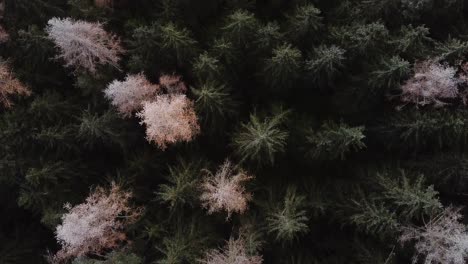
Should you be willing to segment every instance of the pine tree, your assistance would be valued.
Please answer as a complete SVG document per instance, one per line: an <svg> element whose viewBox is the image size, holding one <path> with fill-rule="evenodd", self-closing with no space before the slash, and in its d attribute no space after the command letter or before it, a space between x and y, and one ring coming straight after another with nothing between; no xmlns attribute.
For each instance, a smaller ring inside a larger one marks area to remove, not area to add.
<svg viewBox="0 0 468 264"><path fill-rule="evenodd" d="M182 226L178 223L176 223L176 230L170 235L163 238L162 247L156 247L162 253L163 257L159 259L156 263L161 264L186 263L196 263L201 259L201 255L209 238L201 232L202 228L192 221L191 223L189 218L185 220L190 223Z"/></svg>
<svg viewBox="0 0 468 264"><path fill-rule="evenodd" d="M265 164L274 164L275 160L275 157L285 151L287 135L289 134L281 127L290 111L282 110L282 111L271 117L264 118L263 120L255 114L250 114L250 121L247 123L243 123L240 130L234 135L232 139L236 154L240 157L242 161L253 161L260 165Z"/></svg>
<svg viewBox="0 0 468 264"><path fill-rule="evenodd" d="M434 42L429 36L429 28L419 25L420 26L407 25L409 26L403 25L401 29L401 37L395 42L397 50L403 53L408 56L413 56L420 57L427 52L428 46Z"/></svg>
<svg viewBox="0 0 468 264"><path fill-rule="evenodd" d="M222 67L220 64L218 59L209 55L207 52L201 53L194 63L193 69L194 73L200 81L212 80L216 80L222 76Z"/></svg>
<svg viewBox="0 0 468 264"><path fill-rule="evenodd" d="M380 127L379 131L388 136L388 146L394 146L403 144L408 147L415 148L423 148L429 146L438 149L448 146L462 146L466 139L465 117L466 113L461 110L450 112L443 110L422 111L414 110L410 110L400 112L390 117L387 125Z"/></svg>
<svg viewBox="0 0 468 264"><path fill-rule="evenodd" d="M367 24L361 24L353 25L335 29L333 36L341 43L340 46L347 47L350 51L350 57L353 57L357 55L361 55L365 53L372 53L376 54L381 52L382 48L388 40L389 33L386 27L380 22L375 22Z"/></svg>
<svg viewBox="0 0 468 264"><path fill-rule="evenodd" d="M369 81L373 87L382 87L385 89L389 89L399 87L400 81L408 75L410 71L410 66L409 62L402 59L398 57L394 57L382 61L380 69L370 73L371 77Z"/></svg>
<svg viewBox="0 0 468 264"><path fill-rule="evenodd" d="M316 32L322 25L322 17L320 16L321 12L320 10L316 8L311 4L307 4L305 5L297 7L293 15L289 17L289 33L293 38L297 39L310 36L310 34Z"/></svg>
<svg viewBox="0 0 468 264"><path fill-rule="evenodd" d="M159 47L159 38L158 33L157 24L153 24L149 26L145 25L133 28L131 39L129 41L130 50L129 48L130 57L129 62L129 67L135 71L147 70L149 66L147 65L153 62L154 58L158 53Z"/></svg>
<svg viewBox="0 0 468 264"><path fill-rule="evenodd" d="M255 34L255 36L254 43L257 49L261 51L269 51L278 46L283 38L283 34L280 29L280 27L277 22L268 22L268 23L260 27L259 28Z"/></svg>
<svg viewBox="0 0 468 264"><path fill-rule="evenodd" d="M180 64L184 61L189 60L193 57L196 51L197 42L190 36L190 32L186 28L182 28L170 22L166 24L162 25L158 29L158 34L160 39L158 43L160 50L162 56L167 58L171 62L176 62Z"/></svg>
<svg viewBox="0 0 468 264"><path fill-rule="evenodd" d="M276 240L286 243L291 242L296 239L302 234L306 233L310 230L307 224L309 218L305 209L305 196L298 193L296 188L292 186L289 186L286 191L283 201L269 213L266 219L267 227L268 232L273 234Z"/></svg>
<svg viewBox="0 0 468 264"><path fill-rule="evenodd" d="M253 31L254 33L258 26L258 22L253 14L245 10L240 9L235 11L231 14L228 17L225 25L222 29L227 39L231 40L234 44L238 45L248 45L251 40Z"/></svg>
<svg viewBox="0 0 468 264"><path fill-rule="evenodd" d="M214 249L206 253L205 259L202 260L201 263L212 264L260 264L264 262L261 256L249 256L246 251L245 245L245 241L241 238L235 239L231 237L227 242L227 245L221 250Z"/></svg>
<svg viewBox="0 0 468 264"><path fill-rule="evenodd" d="M313 80L317 82L330 81L340 72L341 68L343 68L345 59L345 50L342 49L334 45L330 46L324 46L322 45L315 49L312 58L306 62L306 70L311 76Z"/></svg>
<svg viewBox="0 0 468 264"><path fill-rule="evenodd" d="M226 119L234 114L237 104L233 99L227 88L223 85L222 85L212 81L201 84L200 87L190 89L195 96L195 107L201 118L201 122L209 129L214 129L219 128L220 124L226 121Z"/></svg>
<svg viewBox="0 0 468 264"><path fill-rule="evenodd" d="M359 230L361 230L369 234L380 235L391 234L397 231L400 226L398 222L397 216L395 212L390 211L388 207L383 203L376 200L370 200L361 194L359 199L355 199L351 200L350 208L352 212L350 216L348 221L353 224L357 226Z"/></svg>
<svg viewBox="0 0 468 264"><path fill-rule="evenodd" d="M219 38L214 40L213 44L211 46L211 51L215 57L219 60L223 62L223 64L230 67L234 67L235 63L239 61L239 52L236 48L233 42L225 38Z"/></svg>
<svg viewBox="0 0 468 264"><path fill-rule="evenodd" d="M437 47L437 52L439 55L440 60L448 61L453 63L458 61L462 61L465 58L468 51L468 43L467 41L463 41L456 39L450 38L444 43L440 43Z"/></svg>
<svg viewBox="0 0 468 264"><path fill-rule="evenodd" d="M365 147L365 145L362 141L365 137L363 133L365 127L350 127L342 122L338 124L332 121L324 122L318 131L310 131L307 136L307 141L309 145L309 150L308 152L311 157L315 159L320 159L331 160L339 158L340 159L345 159L349 152L355 152Z"/></svg>
<svg viewBox="0 0 468 264"><path fill-rule="evenodd" d="M263 76L265 83L274 88L277 89L285 90L292 87L300 76L302 67L302 61L301 52L297 49L293 47L289 44L283 44L273 50L273 54L270 59L266 60L265 65L263 69Z"/></svg>
<svg viewBox="0 0 468 264"><path fill-rule="evenodd" d="M198 189L200 182L198 175L202 173L203 166L200 161L190 161L180 160L178 165L169 167L169 173L166 177L168 183L162 184L159 186L159 190L156 192L158 199L169 205L172 210L177 209L187 204L193 206L198 197Z"/></svg>
<svg viewBox="0 0 468 264"><path fill-rule="evenodd" d="M442 209L442 205L438 199L438 192L434 190L433 186L424 187L424 176L420 175L415 179L413 181L406 176L404 171L401 171L401 176L395 179L395 177L387 174L377 174L377 183L382 189L380 196L384 199L390 201L393 205L392 207L399 211L400 215L409 219L414 218L418 218L424 215L433 215Z"/></svg>
<svg viewBox="0 0 468 264"><path fill-rule="evenodd" d="M107 111L100 115L87 110L83 112L79 120L78 134L78 138L86 145L84 146L93 147L99 145L99 144L123 146L125 144L122 140L122 134L120 130L120 125L121 123L115 113L111 111Z"/></svg>

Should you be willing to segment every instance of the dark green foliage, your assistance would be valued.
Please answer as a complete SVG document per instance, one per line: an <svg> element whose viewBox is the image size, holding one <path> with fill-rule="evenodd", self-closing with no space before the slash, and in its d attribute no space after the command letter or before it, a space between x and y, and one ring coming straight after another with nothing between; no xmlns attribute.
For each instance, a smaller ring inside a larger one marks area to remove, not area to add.
<svg viewBox="0 0 468 264"><path fill-rule="evenodd" d="M380 245L371 242L372 244L369 243L366 245L359 241L355 241L355 246L359 252L357 257L358 263L367 264L389 264L396 263L395 252L396 245L392 246L388 245L387 249L381 250Z"/></svg>
<svg viewBox="0 0 468 264"><path fill-rule="evenodd" d="M463 61L468 55L468 41L462 41L457 39L451 38L446 41L446 42L438 44L437 49L436 49L440 60L449 61L447 62L455 63L461 61Z"/></svg>
<svg viewBox="0 0 468 264"><path fill-rule="evenodd" d="M156 194L159 200L169 205L170 208L174 210L187 204L193 206L199 195L199 183L200 185L199 177L203 168L203 164L199 161L189 162L182 160L180 160L178 165L169 168L169 173L166 177L168 184L161 184L157 193Z"/></svg>
<svg viewBox="0 0 468 264"><path fill-rule="evenodd" d="M162 242L162 247L156 247L162 254L164 256L155 263L162 264L187 263L194 263L201 258L201 254L203 251L209 238L201 232L201 228L192 222L191 224L189 218L184 221L189 221L189 225L177 228L174 233L164 238Z"/></svg>
<svg viewBox="0 0 468 264"><path fill-rule="evenodd" d="M382 50L388 40L389 33L385 25L379 22L376 22L368 24L361 24L349 26L338 28L333 32L333 37L337 39L341 44L340 46L345 47L350 50L353 55L360 55L372 53L376 53Z"/></svg>
<svg viewBox="0 0 468 264"><path fill-rule="evenodd" d="M119 145L123 145L124 143L122 140L122 133L120 127L121 122L115 112L111 111L107 111L101 115L96 113L92 113L88 110L84 111L79 119L78 137L85 145L90 147L94 147L100 144L113 145L111 144Z"/></svg>
<svg viewBox="0 0 468 264"><path fill-rule="evenodd" d="M434 186L425 184L425 177L422 175L417 175L406 173L402 170L396 171L383 170L383 172L372 173L370 179L367 183L372 191L366 194L360 188L356 194L356 198L351 199L351 202L345 201L346 206L352 210L348 217L349 221L365 232L377 235L392 235L409 221L416 219L424 219L438 214L443 208L438 196L438 192L434 190ZM347 209L341 209L342 211L347 212Z"/></svg>
<svg viewBox="0 0 468 264"><path fill-rule="evenodd" d="M206 52L203 53L199 55L199 56L194 63L193 70L194 73L200 81L209 80L213 80L220 77L221 75L222 69L219 60L216 58L211 56Z"/></svg>
<svg viewBox="0 0 468 264"><path fill-rule="evenodd" d="M106 260L95 260L87 258L83 258L81 257L76 259L71 263L74 264L142 264L143 262L141 258L134 254L133 253L117 252L116 253L115 251L110 253L105 256Z"/></svg>
<svg viewBox="0 0 468 264"><path fill-rule="evenodd" d="M239 57L238 51L234 46L234 44L230 41L226 39L222 38L218 39L215 39L213 44L212 45L212 53L227 66L234 66L234 63L238 61L238 55Z"/></svg>
<svg viewBox="0 0 468 264"><path fill-rule="evenodd" d="M468 135L468 131L466 121L466 111L459 111L449 112L445 110L430 110L422 112L415 109L408 109L408 110L400 112L390 118L386 125L382 127L382 132L389 135L388 139L392 139L387 143L396 144L403 144L409 147L417 148L430 146L437 149L447 146L457 146L461 147L464 145Z"/></svg>
<svg viewBox="0 0 468 264"><path fill-rule="evenodd" d="M288 18L289 28L289 34L293 37L291 38L297 39L305 37L309 37L312 33L316 32L322 25L322 19L320 10L315 7L311 4L307 4L305 5L297 7L293 15Z"/></svg>
<svg viewBox="0 0 468 264"><path fill-rule="evenodd" d="M32 69L37 69L42 66L49 61L54 54L53 50L52 45L46 38L45 33L39 29L36 25L32 25L25 30L19 30L18 35L18 40L21 52L21 55L24 55L23 59L29 61L29 67L32 67Z"/></svg>
<svg viewBox="0 0 468 264"><path fill-rule="evenodd" d="M66 1L58 0L45 1L43 0L4 0L3 3L2 16L5 16L5 20L8 25L12 26L25 27L32 24L37 23L42 23L46 21L50 16L54 16L63 15L65 7ZM18 17L28 17L28 22L23 20ZM19 23L15 25L16 22L21 22Z"/></svg>
<svg viewBox="0 0 468 264"><path fill-rule="evenodd" d="M135 71L140 71L149 67L148 64L153 62L154 58L158 53L158 41L157 26L153 24L154 25L148 26L141 26L134 29L132 33L132 37L129 41L130 48L129 52L131 55L129 61L129 67Z"/></svg>
<svg viewBox="0 0 468 264"><path fill-rule="evenodd" d="M452 193L460 193L467 187L468 181L468 160L463 154L455 153L443 153L443 152L433 156L423 157L421 159L408 162L408 166L409 168L423 172L429 180L435 184L436 188L443 192Z"/></svg>
<svg viewBox="0 0 468 264"><path fill-rule="evenodd" d="M226 38L230 40L237 45L248 45L250 40L252 39L254 33L258 26L258 22L252 13L248 11L244 10L237 10L229 15L225 25L222 29Z"/></svg>
<svg viewBox="0 0 468 264"><path fill-rule="evenodd" d="M256 33L255 36L254 43L256 48L262 51L269 51L271 50L278 45L283 37L283 33L281 32L280 27L277 22L269 22L265 25L260 27Z"/></svg>
<svg viewBox="0 0 468 264"><path fill-rule="evenodd" d="M131 49L130 67L136 71L149 68L151 63L155 62L155 56L157 56L164 61L161 62L166 67L172 65L180 65L185 61L193 59L197 50L197 41L193 39L190 32L187 28L179 26L171 22L163 24L153 24L149 26L141 26L134 29L132 38L129 42Z"/></svg>
<svg viewBox="0 0 468 264"><path fill-rule="evenodd" d="M419 57L423 55L427 50L427 46L434 42L429 36L429 30L427 27L423 26L403 25L401 29L401 37L396 40L397 50L405 54L405 55Z"/></svg>
<svg viewBox="0 0 468 264"><path fill-rule="evenodd" d="M391 212L385 205L385 204L376 200L368 200L364 197L359 198L361 199L351 200L350 206L353 213L349 218L349 222L357 226L357 228L367 233L376 235L378 236L384 234L390 234L398 229L399 225L396 214L395 212Z"/></svg>
<svg viewBox="0 0 468 264"><path fill-rule="evenodd" d="M49 92L35 98L31 103L29 109L29 113L33 114L39 118L44 119L48 121L54 121L62 119L71 115L75 110L73 105L71 105L71 102L66 100L59 94L55 92Z"/></svg>
<svg viewBox="0 0 468 264"><path fill-rule="evenodd" d="M39 168L30 168L26 173L25 178L27 182L33 186L38 186L42 185L43 186L47 184L58 184L58 180L68 180L72 177L79 177L72 171L74 170L72 166L74 164L65 164L62 162L57 162L55 163L51 163L47 164L43 167Z"/></svg>
<svg viewBox="0 0 468 264"><path fill-rule="evenodd" d="M293 87L297 80L301 76L302 64L302 59L301 52L297 49L293 47L289 44L283 44L273 50L273 54L271 58L266 61L263 70L263 74L264 82L274 89L283 90Z"/></svg>
<svg viewBox="0 0 468 264"><path fill-rule="evenodd" d="M289 186L284 197L284 200L274 207L268 215L266 219L267 229L268 233L274 234L275 239L281 242L291 242L296 239L302 234L306 233L310 230L307 224L309 218L305 209L306 204L305 197L297 192L297 187Z"/></svg>
<svg viewBox="0 0 468 264"><path fill-rule="evenodd" d="M95 20L105 16L105 10L104 8L100 8L94 4L94 1L84 0L68 0L68 3L71 7L70 14L74 17L85 19Z"/></svg>
<svg viewBox="0 0 468 264"><path fill-rule="evenodd" d="M227 118L235 113L236 104L228 90L224 85L217 84L216 82L211 81L202 84L197 88L192 88L191 90L195 97L195 107L202 117L201 119L202 123L206 125L206 128L214 130L220 127Z"/></svg>
<svg viewBox="0 0 468 264"><path fill-rule="evenodd" d="M371 72L370 81L369 79L370 84L374 87L381 87L385 89L389 89L399 87L400 81L408 75L410 71L410 66L409 62L395 56L391 58L382 60L380 69L375 71Z"/></svg>
<svg viewBox="0 0 468 264"><path fill-rule="evenodd" d="M159 27L160 35L160 41L159 45L161 49L161 54L166 56L170 59L176 60L178 64L180 64L187 60L193 57L196 49L197 42L191 38L189 31L185 28L179 27L172 23L168 23Z"/></svg>
<svg viewBox="0 0 468 264"><path fill-rule="evenodd" d="M342 49L334 45L330 46L320 46L314 50L312 58L306 62L306 66L305 67L312 79L318 82L325 81L331 81L339 72L344 65L345 55L345 51Z"/></svg>
<svg viewBox="0 0 468 264"><path fill-rule="evenodd" d="M250 161L255 162L260 165L263 164L273 164L277 155L285 151L288 134L283 128L282 125L290 111L280 110L280 112L270 117L262 118L255 114L250 114L250 122L242 124L240 129L234 134L232 142L233 142L235 153L240 157L242 161Z"/></svg>
<svg viewBox="0 0 468 264"><path fill-rule="evenodd" d="M365 144L361 141L366 137L363 133L365 127L351 127L341 122L338 124L332 121L327 121L316 131L310 131L307 136L308 145L307 146L309 155L315 159L323 159L327 160L340 159L345 159L349 152L355 152L365 147Z"/></svg>
<svg viewBox="0 0 468 264"><path fill-rule="evenodd" d="M442 209L442 205L438 199L438 192L434 190L434 186L425 187L424 183L425 179L421 174L412 180L406 176L404 171L401 171L401 176L390 175L386 174L377 174L377 182L382 191L380 195L382 198L392 203L401 216L410 219L419 217L423 215L433 215Z"/></svg>

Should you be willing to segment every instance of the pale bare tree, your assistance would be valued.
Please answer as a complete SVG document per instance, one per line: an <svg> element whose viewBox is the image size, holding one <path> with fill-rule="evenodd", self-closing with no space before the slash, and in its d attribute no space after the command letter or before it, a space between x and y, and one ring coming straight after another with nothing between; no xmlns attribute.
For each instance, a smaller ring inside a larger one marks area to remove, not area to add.
<svg viewBox="0 0 468 264"><path fill-rule="evenodd" d="M72 66L78 69L85 69L94 74L98 65L103 65L108 64L118 68L119 55L123 52L119 38L113 34L109 33L105 31L102 24L76 20L69 18L53 18L48 21L48 25L46 28L49 38L53 40L56 45L60 50L60 54L58 57L63 59L67 66Z"/></svg>
<svg viewBox="0 0 468 264"><path fill-rule="evenodd" d="M406 103L410 103L422 106L432 104L436 106L442 106L446 104L443 100L457 98L458 96L458 85L461 80L456 77L456 69L446 65L442 65L436 62L431 61L417 62L414 68L415 75L404 83L401 87L402 91L401 100Z"/></svg>
<svg viewBox="0 0 468 264"><path fill-rule="evenodd" d="M461 221L462 216L457 208L448 207L439 215L433 218L422 227L405 227L399 239L403 243L410 241L415 241L415 254L413 259L413 263L418 263L422 259L424 264L437 264L441 263L452 264L465 264L468 259L468 234L465 226Z"/></svg>
<svg viewBox="0 0 468 264"><path fill-rule="evenodd" d="M146 137L148 141L156 143L160 148L164 150L168 144L173 144L177 142L186 142L190 141L199 133L200 129L192 101L182 94L177 94L169 95L166 94L162 95L158 95L154 101L148 101L143 103L143 109L136 115L143 120L139 123L146 125Z"/></svg>
<svg viewBox="0 0 468 264"><path fill-rule="evenodd" d="M142 109L144 101L152 101L160 91L160 86L150 83L144 75L141 73L134 75L127 75L124 81L115 80L109 84L107 88L104 91L106 97L111 100L111 102L124 117L130 117L134 112Z"/></svg>
<svg viewBox="0 0 468 264"><path fill-rule="evenodd" d="M202 193L200 198L204 207L208 209L208 213L223 211L227 212L229 218L233 212L244 213L248 207L248 203L252 198L251 193L247 192L244 185L248 181L254 178L241 170L236 170L227 159L214 174L207 170L207 174L201 185Z"/></svg>
<svg viewBox="0 0 468 264"><path fill-rule="evenodd" d="M84 203L72 207L68 204L64 207L69 211L62 216L62 223L56 229L56 238L63 248L51 257L51 261L58 263L63 262L73 257L81 256L90 253L98 254L107 249L115 248L123 241L127 240L124 230L126 226L136 221L142 212L142 208L135 208L130 205L129 201L132 196L132 194L121 189L119 185L112 183L110 190L99 187L94 190L89 196Z"/></svg>

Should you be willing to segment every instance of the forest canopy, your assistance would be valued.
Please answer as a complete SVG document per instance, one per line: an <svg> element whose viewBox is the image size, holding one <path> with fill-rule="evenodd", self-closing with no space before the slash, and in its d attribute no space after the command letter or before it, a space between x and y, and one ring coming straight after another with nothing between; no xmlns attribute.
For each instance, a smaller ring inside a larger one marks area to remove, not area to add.
<svg viewBox="0 0 468 264"><path fill-rule="evenodd" d="M334 263L379 264L419 263L432 264L463 264L468 262L467 198L468 188L468 69L468 0L27 0L0 0L0 215L0 264L147 264L330 264Z"/></svg>

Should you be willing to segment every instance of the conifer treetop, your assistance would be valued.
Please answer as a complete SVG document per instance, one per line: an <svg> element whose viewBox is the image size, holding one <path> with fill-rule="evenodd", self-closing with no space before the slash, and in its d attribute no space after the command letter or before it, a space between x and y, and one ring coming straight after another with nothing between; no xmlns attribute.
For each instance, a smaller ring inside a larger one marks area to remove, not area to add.
<svg viewBox="0 0 468 264"><path fill-rule="evenodd" d="M205 258L200 261L200 263L209 264L263 264L263 259L261 256L257 255L252 256L248 254L246 247L246 241L241 237L235 240L232 236L226 243L226 245L221 249L214 249L210 250L205 254Z"/></svg>

